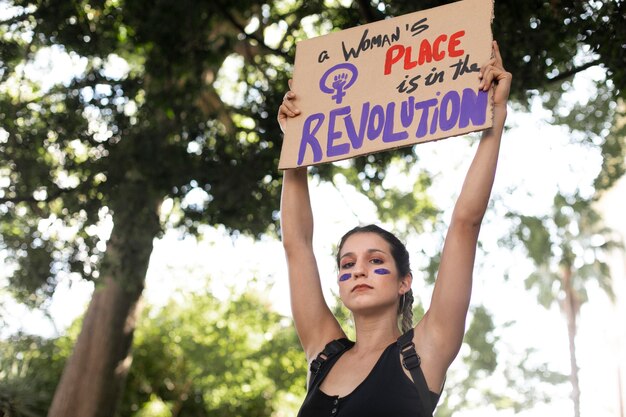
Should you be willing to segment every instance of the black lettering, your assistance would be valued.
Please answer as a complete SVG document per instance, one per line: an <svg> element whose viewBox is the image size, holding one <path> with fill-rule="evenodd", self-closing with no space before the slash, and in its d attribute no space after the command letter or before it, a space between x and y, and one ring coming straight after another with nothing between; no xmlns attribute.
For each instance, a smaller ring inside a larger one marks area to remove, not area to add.
<svg viewBox="0 0 626 417"><path fill-rule="evenodd" d="M398 27L396 27L396 29L394 33L392 33L391 38L391 42L397 42L400 38L400 28ZM391 44L390 42L389 46Z"/></svg>
<svg viewBox="0 0 626 417"><path fill-rule="evenodd" d="M445 72L443 71L437 71L437 67L435 67L431 69L431 73L426 76L425 81L425 85L428 86L432 85L438 82L443 82L444 80L444 76Z"/></svg>
<svg viewBox="0 0 626 417"><path fill-rule="evenodd" d="M365 50L364 46L367 39L367 35L369 31L370 30L366 29L363 34L356 51L353 47L346 51L346 47L343 41L342 42L342 48L344 56L345 61L349 61L351 57L355 58L356 60L360 54L363 50Z"/></svg>
<svg viewBox="0 0 626 417"><path fill-rule="evenodd" d="M370 49L377 48L392 44L400 39L400 28L396 27L394 32L390 34L381 34L375 35L368 39L369 30L367 29L364 31L356 51L354 48L348 48L343 41L342 43L342 48L345 61L349 61L351 57L357 59L361 53Z"/></svg>
<svg viewBox="0 0 626 417"><path fill-rule="evenodd" d="M412 36L416 36L423 32L429 28L429 24L426 24L428 18L424 18L414 23L411 28Z"/></svg>
<svg viewBox="0 0 626 417"><path fill-rule="evenodd" d="M471 58L467 54L464 59L459 59L457 63L449 66L455 69L454 75L453 75L452 79L455 80L460 76L464 75L466 73L477 72L481 71L480 70L477 63L473 63L469 66L469 59Z"/></svg>

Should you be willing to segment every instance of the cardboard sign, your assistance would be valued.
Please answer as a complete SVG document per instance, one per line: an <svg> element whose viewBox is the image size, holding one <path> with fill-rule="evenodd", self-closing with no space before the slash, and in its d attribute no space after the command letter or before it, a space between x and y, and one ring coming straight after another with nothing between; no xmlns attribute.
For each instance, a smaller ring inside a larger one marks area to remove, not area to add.
<svg viewBox="0 0 626 417"><path fill-rule="evenodd" d="M298 94L295 103L303 113L288 120L279 165L280 169L319 164L458 135L492 126L492 92L478 92L479 68L491 58L493 0L463 0L451 4L341 31L299 42L297 46L292 88Z"/></svg>

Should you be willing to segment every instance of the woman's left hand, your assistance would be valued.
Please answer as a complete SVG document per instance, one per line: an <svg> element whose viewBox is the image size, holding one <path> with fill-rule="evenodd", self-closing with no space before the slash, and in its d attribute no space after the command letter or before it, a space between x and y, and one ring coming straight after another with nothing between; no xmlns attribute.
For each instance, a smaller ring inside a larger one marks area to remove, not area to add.
<svg viewBox="0 0 626 417"><path fill-rule="evenodd" d="M487 62L481 69L479 75L480 80L479 89L487 92L493 83L496 86L494 94L494 107L506 106L509 96L512 78L512 74L508 72L504 69L502 59L497 42L493 40L493 53L494 57Z"/></svg>

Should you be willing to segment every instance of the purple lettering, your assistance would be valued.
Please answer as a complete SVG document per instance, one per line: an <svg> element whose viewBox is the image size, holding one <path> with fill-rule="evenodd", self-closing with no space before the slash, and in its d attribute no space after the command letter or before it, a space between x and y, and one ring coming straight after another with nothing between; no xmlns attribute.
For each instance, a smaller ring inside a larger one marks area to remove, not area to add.
<svg viewBox="0 0 626 417"><path fill-rule="evenodd" d="M488 96L487 92L481 90L476 93L471 88L467 88L463 90L461 102L459 128L464 128L468 126L470 121L471 120L474 125L481 125L485 123Z"/></svg>
<svg viewBox="0 0 626 417"><path fill-rule="evenodd" d="M322 158L322 149L315 135L320 128L325 118L322 113L317 113L309 116L304 122L303 131L298 156L298 160L297 164L301 165L304 159L304 156L306 152L307 145L310 145L313 152L313 161L318 163ZM316 124L312 127L311 127L314 123Z"/></svg>
<svg viewBox="0 0 626 417"><path fill-rule="evenodd" d="M387 106L383 134L383 142L391 142L403 140L407 138L408 134L406 131L396 132L393 131L394 127L394 117L395 103L390 101Z"/></svg>
<svg viewBox="0 0 626 417"><path fill-rule="evenodd" d="M359 119L352 115L350 106L333 109L328 114L328 129L325 133L327 141L324 151L317 136L326 120L326 115L319 113L311 115L305 119L301 139L297 164L302 165L309 147L311 148L313 163L318 163L325 157L334 158L349 155L352 150L361 149L366 135L369 141L382 138L382 142L388 143L401 141L410 138L407 130L416 124L415 138L423 138L429 134L434 135L439 131L447 132L457 127L466 128L471 124L478 126L484 125L487 116L488 94L482 91L477 91L467 88L462 91L448 91L440 99L441 93L436 93L436 97L418 102L411 96L401 102L387 102L385 106L363 102ZM420 119L416 121L416 111L421 111ZM396 110L400 113L396 117Z"/></svg>
<svg viewBox="0 0 626 417"><path fill-rule="evenodd" d="M428 126L428 122L429 108L435 106L438 101L435 97L432 99L426 100L415 104L415 110L423 110L421 115L419 124L416 133L416 137L419 138L423 137L427 134Z"/></svg>
<svg viewBox="0 0 626 417"><path fill-rule="evenodd" d="M379 137L383 129L384 121L384 111L381 105L375 105L372 109L370 115L367 128L367 136L369 140L373 140Z"/></svg>
<svg viewBox="0 0 626 417"><path fill-rule="evenodd" d="M433 116L431 122L430 128L430 132L429 132L431 135L436 133L437 129L438 122L439 108L437 107L435 107L433 112Z"/></svg>
<svg viewBox="0 0 626 417"><path fill-rule="evenodd" d="M327 141L327 156L333 157L347 154L350 150L350 145L347 143L343 143L338 145L334 145L335 140L341 138L343 132L335 130L335 124L337 116L346 115L350 115L350 106L346 106L338 109L331 110L329 114L329 123Z"/></svg>
<svg viewBox="0 0 626 417"><path fill-rule="evenodd" d="M407 99L401 103L401 111L400 115L402 124L404 128L408 128L412 123L414 115L415 109L415 98L412 96Z"/></svg>
<svg viewBox="0 0 626 417"><path fill-rule="evenodd" d="M371 103L367 102L363 104L359 128L358 134L356 131L354 123L351 117L345 117L346 131L349 139L352 144L353 149L359 149L362 145L366 130L366 126L369 115L369 108L370 104Z"/></svg>
<svg viewBox="0 0 626 417"><path fill-rule="evenodd" d="M453 90L445 94L441 101L440 109L439 126L443 131L451 130L456 124L458 120L460 111L460 97L458 93Z"/></svg>

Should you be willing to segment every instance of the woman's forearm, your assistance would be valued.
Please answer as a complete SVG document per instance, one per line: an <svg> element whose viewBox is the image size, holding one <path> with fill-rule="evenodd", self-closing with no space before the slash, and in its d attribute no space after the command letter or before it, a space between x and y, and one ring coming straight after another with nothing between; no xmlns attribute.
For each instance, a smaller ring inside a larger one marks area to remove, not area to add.
<svg viewBox="0 0 626 417"><path fill-rule="evenodd" d="M495 176L502 134L507 111L505 106L494 106L494 119L492 127L484 131L477 150L469 169L456 204L452 220L461 220L476 225L480 225L488 204Z"/></svg>
<svg viewBox="0 0 626 417"><path fill-rule="evenodd" d="M281 231L283 244L287 250L291 246L307 245L312 245L313 229L313 217L309 194L307 168L299 168L284 170L283 181L283 185L281 199Z"/></svg>

